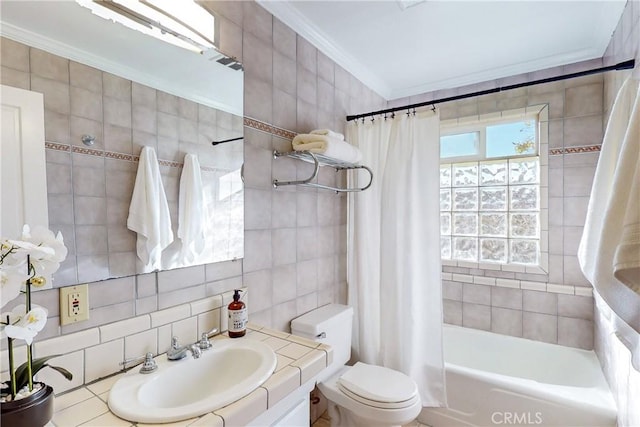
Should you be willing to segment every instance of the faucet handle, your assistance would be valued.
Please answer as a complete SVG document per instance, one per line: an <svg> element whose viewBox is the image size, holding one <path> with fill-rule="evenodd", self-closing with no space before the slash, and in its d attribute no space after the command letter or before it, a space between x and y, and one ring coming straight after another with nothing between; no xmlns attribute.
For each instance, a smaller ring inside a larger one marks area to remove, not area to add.
<svg viewBox="0 0 640 427"><path fill-rule="evenodd" d="M209 339L208 334L208 333L204 332L206 333L202 333L201 338L197 345L201 350L206 350L212 347L212 345Z"/></svg>
<svg viewBox="0 0 640 427"><path fill-rule="evenodd" d="M139 372L143 374L151 373L157 369L157 365L154 359L153 353L149 352L143 356L127 359L126 359L118 364L122 366L126 369L126 365L130 363L136 362L145 359L141 367Z"/></svg>
<svg viewBox="0 0 640 427"><path fill-rule="evenodd" d="M171 339L171 348L175 350L179 349L180 347L178 342L178 338L175 336L174 335Z"/></svg>
<svg viewBox="0 0 640 427"><path fill-rule="evenodd" d="M149 352L147 353L146 353L144 361L141 368L139 372L143 374L147 374L157 370L158 366L156 362L153 357L153 353Z"/></svg>

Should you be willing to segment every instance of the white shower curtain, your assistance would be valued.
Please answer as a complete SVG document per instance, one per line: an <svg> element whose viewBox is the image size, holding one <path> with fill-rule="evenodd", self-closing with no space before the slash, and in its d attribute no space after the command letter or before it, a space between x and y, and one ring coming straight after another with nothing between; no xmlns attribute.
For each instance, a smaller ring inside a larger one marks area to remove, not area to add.
<svg viewBox="0 0 640 427"><path fill-rule="evenodd" d="M439 114L429 111L410 116L399 114L393 119L348 123L348 140L359 147L363 155L362 163L370 167L374 173L373 185L367 190L349 195L349 227L348 298L355 311L353 342L355 357L364 362L396 369L410 376L418 385L424 406L446 406L442 345L442 309L439 228ZM357 185L357 173L350 176L353 185Z"/></svg>

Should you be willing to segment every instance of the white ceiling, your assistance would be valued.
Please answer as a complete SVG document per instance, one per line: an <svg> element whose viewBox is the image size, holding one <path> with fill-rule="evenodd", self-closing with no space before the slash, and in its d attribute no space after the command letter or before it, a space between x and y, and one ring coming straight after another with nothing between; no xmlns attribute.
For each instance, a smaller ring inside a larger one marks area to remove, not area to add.
<svg viewBox="0 0 640 427"><path fill-rule="evenodd" d="M238 115L243 116L243 73L229 68L216 62L222 55L214 51L210 54L200 55L153 38L119 24L111 22L92 14L90 10L79 5L74 1L11 1L1 0L0 5L0 34L12 39L158 89L191 100Z"/></svg>
<svg viewBox="0 0 640 427"><path fill-rule="evenodd" d="M398 1L320 1L258 0L260 4L372 89L389 100L436 90L457 87L602 57L625 6L625 0L585 1L424 1L403 10Z"/></svg>

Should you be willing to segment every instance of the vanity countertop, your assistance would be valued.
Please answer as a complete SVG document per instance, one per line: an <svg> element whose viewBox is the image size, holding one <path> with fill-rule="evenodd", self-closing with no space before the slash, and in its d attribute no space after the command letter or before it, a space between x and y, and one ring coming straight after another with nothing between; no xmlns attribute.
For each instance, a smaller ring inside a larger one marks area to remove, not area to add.
<svg viewBox="0 0 640 427"><path fill-rule="evenodd" d="M252 339L262 341L275 350L277 357L277 368L269 379L257 389L234 403L202 416L168 424L158 425L165 427L192 426L238 426L246 424L266 411L312 378L331 363L333 355L331 347L303 338L249 323L246 336L238 339ZM145 427L151 424L136 424L119 418L110 412L107 403L110 388L124 374L120 373L56 396L53 420L46 427L61 427L92 426L99 427L134 426ZM230 339L224 333L212 339L214 346L216 340Z"/></svg>

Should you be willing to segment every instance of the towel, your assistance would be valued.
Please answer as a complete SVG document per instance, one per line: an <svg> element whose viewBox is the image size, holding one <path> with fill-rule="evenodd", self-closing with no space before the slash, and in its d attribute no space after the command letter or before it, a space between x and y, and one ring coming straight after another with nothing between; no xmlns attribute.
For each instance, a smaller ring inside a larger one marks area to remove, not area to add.
<svg viewBox="0 0 640 427"><path fill-rule="evenodd" d="M152 147L143 147L140 157L127 223L127 227L138 234L137 239L137 254L143 265L144 272L161 269L161 253L173 240L173 235L169 210L161 178L156 153Z"/></svg>
<svg viewBox="0 0 640 427"><path fill-rule="evenodd" d="M636 96L634 108L631 115L624 140L619 163L616 172L616 179L614 183L614 189L618 185L628 188L628 196L622 201L626 203L622 230L616 250L613 263L614 277L640 295L640 147L640 86Z"/></svg>
<svg viewBox="0 0 640 427"><path fill-rule="evenodd" d="M184 165L180 180L178 215L179 224L177 234L182 243L180 257L181 263L190 265L200 256L204 248L205 242L205 237L204 230L206 225L205 221L203 187L199 162L197 156L192 154L186 154L184 160Z"/></svg>
<svg viewBox="0 0 640 427"><path fill-rule="evenodd" d="M310 134L314 134L321 135L330 136L337 139L345 141L344 140L344 135L341 133L335 132L329 129L318 129L310 131Z"/></svg>
<svg viewBox="0 0 640 427"><path fill-rule="evenodd" d="M640 267L640 256L638 235L633 233L640 225L638 215L638 182L640 147L639 133L640 121L640 98L638 82L628 78L621 88L615 100L606 130L591 192L583 234L578 251L578 259L583 273L617 314L631 324L638 322L635 311L629 299L634 294L628 295L621 289L616 279L636 292L636 301L640 292L637 275L631 282L627 276L633 276L633 269Z"/></svg>
<svg viewBox="0 0 640 427"><path fill-rule="evenodd" d="M309 134L297 134L292 141L292 146L295 151L309 151L315 153L322 154L328 157L352 163L357 163L361 160L362 155L359 149L345 141L327 135Z"/></svg>

